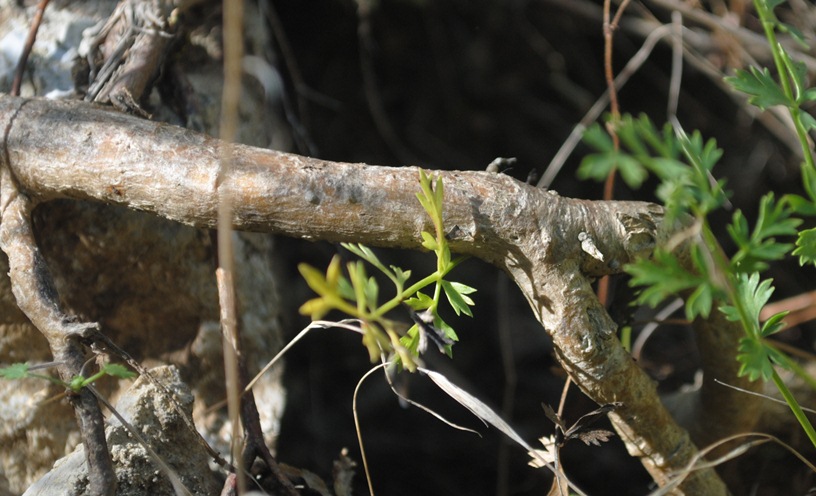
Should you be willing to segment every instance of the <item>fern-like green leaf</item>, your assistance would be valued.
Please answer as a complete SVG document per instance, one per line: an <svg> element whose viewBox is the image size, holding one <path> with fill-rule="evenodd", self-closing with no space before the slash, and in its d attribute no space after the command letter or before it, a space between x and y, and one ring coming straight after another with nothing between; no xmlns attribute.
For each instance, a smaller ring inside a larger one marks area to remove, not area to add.
<svg viewBox="0 0 816 496"><path fill-rule="evenodd" d="M471 298L461 293L451 282L442 280L441 285L450 304L457 316L463 313L471 317L473 316L470 306L474 304Z"/></svg>
<svg viewBox="0 0 816 496"><path fill-rule="evenodd" d="M766 321L762 326L759 334L763 337L767 337L772 335L780 331L786 327L783 321L784 317L790 313L789 311L786 311L775 314Z"/></svg>
<svg viewBox="0 0 816 496"><path fill-rule="evenodd" d="M119 378L126 379L135 377L137 374L126 367L120 364L114 363L107 363L102 367L100 371L108 375Z"/></svg>
<svg viewBox="0 0 816 496"><path fill-rule="evenodd" d="M784 93L782 89L773 78L767 68L759 69L755 67L751 67L750 72L742 70L737 70L735 76L725 78L725 81L732 85L736 90L749 95L749 102L754 105L763 110L776 105L790 106L793 104Z"/></svg>
<svg viewBox="0 0 816 496"><path fill-rule="evenodd" d="M760 330L759 323L760 312L770 298L774 291L771 279L761 280L758 272L750 274L740 273L735 276L735 301L731 304L722 306L721 310L730 321L741 321L751 327L745 330L751 336L757 336Z"/></svg>
<svg viewBox="0 0 816 496"><path fill-rule="evenodd" d="M434 303L434 299L419 290L414 296L405 301L406 304L415 310L425 310L431 307Z"/></svg>
<svg viewBox="0 0 816 496"><path fill-rule="evenodd" d="M792 254L799 257L800 266L801 265L811 264L816 265L816 228L799 231L795 249Z"/></svg>
<svg viewBox="0 0 816 496"><path fill-rule="evenodd" d="M768 266L767 262L783 259L790 251L793 244L777 242L776 236L794 236L797 232L797 226L801 223L801 219L791 218L793 210L787 201L774 202L773 194L769 193L761 199L758 218L753 231L749 232L747 220L740 211L735 212L731 224L727 226L728 232L739 248L731 261L732 268L737 272L744 272L749 273L764 270Z"/></svg>
<svg viewBox="0 0 816 496"><path fill-rule="evenodd" d="M768 347L760 340L747 337L740 339L739 352L736 359L741 363L739 374L741 376L748 376L752 382L760 378L767 381L771 379L773 374L773 365L771 361Z"/></svg>
<svg viewBox="0 0 816 496"><path fill-rule="evenodd" d="M29 365L26 363L15 363L7 367L0 368L0 377L10 380L15 380L22 379L28 377L29 373Z"/></svg>

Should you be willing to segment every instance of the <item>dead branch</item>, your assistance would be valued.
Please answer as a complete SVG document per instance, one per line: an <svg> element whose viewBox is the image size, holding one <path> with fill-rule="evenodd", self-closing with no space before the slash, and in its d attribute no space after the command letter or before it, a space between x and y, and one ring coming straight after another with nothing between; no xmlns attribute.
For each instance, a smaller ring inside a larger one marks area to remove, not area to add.
<svg viewBox="0 0 816 496"><path fill-rule="evenodd" d="M47 339L55 361L60 364L58 369L63 381L67 383L74 377L81 374L85 358L80 339L97 328L97 324L77 322L62 312L54 284L45 262L37 246L31 224L31 214L33 203L26 194L22 193L9 167L9 157L8 148L4 147L0 164L0 248L7 254L12 291L19 307ZM104 420L95 397L90 391L83 388L78 393L68 395L78 420L89 470L89 487L92 494L111 495L115 493L116 482L104 432ZM12 111L4 126L4 142L8 137L16 112ZM18 109L26 103L22 100L17 100Z"/></svg>
<svg viewBox="0 0 816 496"><path fill-rule="evenodd" d="M123 0L117 6L114 12L105 22L100 24L87 42L88 46L84 54L88 59L92 79L85 100L105 103L109 102L122 111L147 116L140 103L148 92L159 73L168 50L174 40L177 27L179 2L173 1L149 1Z"/></svg>
<svg viewBox="0 0 816 496"><path fill-rule="evenodd" d="M307 239L358 242L381 246L420 249L420 230L431 228L416 198L418 175L415 168L393 168L331 162L234 144L232 175L218 181L222 142L184 129L138 119L78 102L62 102L0 98L0 123L7 131L4 151L9 159L4 187L13 180L36 202L66 197L120 204L201 228L216 225L219 188L229 188L234 201L233 224L236 229L278 233ZM623 402L611 417L632 455L640 458L659 485L664 485L698 453L694 443L661 403L653 382L635 363L616 338L615 325L593 293L590 281L599 276L620 272L623 265L638 257L646 256L671 233L658 206L640 202L596 202L568 199L499 174L483 172L438 172L445 184L445 223L453 250L486 260L508 272L526 296L540 322L553 339L559 361L583 391L600 404ZM683 483L681 494L726 494L726 488L712 469L699 471ZM717 363L706 363L712 376L728 382L734 379L734 366L716 372ZM60 340L65 333L49 331L50 321L34 321L51 340ZM17 250L30 250L4 242L3 248L19 267ZM718 331L732 340L740 331L732 324L724 323ZM721 426L732 433L746 428L736 424ZM734 346L718 362L733 361ZM3 215L3 232L11 229L10 221Z"/></svg>

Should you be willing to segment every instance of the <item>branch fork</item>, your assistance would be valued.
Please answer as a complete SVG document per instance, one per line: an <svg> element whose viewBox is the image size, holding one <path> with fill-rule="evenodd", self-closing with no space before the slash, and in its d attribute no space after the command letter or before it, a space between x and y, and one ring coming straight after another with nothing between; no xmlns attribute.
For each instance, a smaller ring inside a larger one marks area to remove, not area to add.
<svg viewBox="0 0 816 496"><path fill-rule="evenodd" d="M634 362L615 336L616 327L590 286L595 278L620 272L625 264L646 255L670 238L675 226L665 226L661 207L641 202L598 202L569 199L516 181L508 176L486 172L437 172L445 183L445 225L451 227L450 249L481 258L507 271L521 289L543 327L553 339L558 360L583 391L599 404L623 403L610 417L632 455L638 456L660 486L665 486L699 453L691 438L662 404L652 380ZM56 360L64 361L63 371L72 371L82 352L73 336L84 332L81 324L68 324L61 314L31 232L29 213L34 201L69 198L119 204L194 226L212 228L217 223L218 190L216 186L222 142L188 130L107 111L88 104L1 97L0 122L5 129L0 246L9 255L12 278L20 307L49 340ZM413 193L418 189L418 170L333 162L233 144L233 170L228 182L235 199L231 222L236 229L276 233L300 238L359 243L396 248L421 249L421 231L429 229L427 218ZM703 360L712 371L722 363L716 378L737 384L736 342L742 332L733 323L722 321L708 335L720 342L717 360ZM687 420L697 442L709 442L704 433L723 437L738 430L748 430L752 419L742 414L736 422L717 420L718 433L702 424L713 420L703 407ZM727 494L726 487L710 467L690 474L675 494ZM725 390L712 390L714 377L707 377L699 398L702 406ZM727 399L743 407L754 400L733 395Z"/></svg>

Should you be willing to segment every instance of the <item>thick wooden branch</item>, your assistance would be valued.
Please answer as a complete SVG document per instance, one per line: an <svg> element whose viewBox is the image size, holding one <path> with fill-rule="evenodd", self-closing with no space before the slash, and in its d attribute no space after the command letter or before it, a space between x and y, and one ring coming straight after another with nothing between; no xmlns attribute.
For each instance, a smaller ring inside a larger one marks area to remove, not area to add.
<svg viewBox="0 0 816 496"><path fill-rule="evenodd" d="M61 311L58 296L46 264L36 244L31 222L32 202L20 189L9 168L7 150L0 150L2 157L0 164L0 248L8 255L9 271L12 291L19 307L47 339L62 379L66 384L74 377L81 374L85 358L79 339L97 326L92 323L75 322ZM89 487L94 494L111 495L115 492L116 482L105 436L104 420L95 398L90 391L83 389L69 397L75 410L84 444L89 476ZM11 121L4 128L7 135Z"/></svg>
<svg viewBox="0 0 816 496"><path fill-rule="evenodd" d="M179 128L134 118L81 103L5 98L0 99L0 125L11 123L6 142L10 169L23 192L40 202L56 198L75 198L120 204L199 227L215 227L219 188L231 188L235 206L233 221L235 229L271 232L308 239L358 242L389 247L420 248L420 230L432 228L415 195L419 188L416 168L390 168L325 161L235 144L232 176L220 180L219 167L221 141ZM623 265L640 256L647 256L669 232L658 206L636 202L594 202L569 199L519 182L505 175L483 172L438 172L445 182L445 226L453 249L488 261L511 274L555 344L559 360L578 385L598 403L623 402L612 418L632 454L639 456L659 484L667 484L672 473L683 469L698 450L660 402L652 382L625 352L615 336L615 326L590 289L591 278L619 272ZM680 490L688 494L725 494L725 488L712 469L695 473ZM738 331L732 326L720 330L731 337Z"/></svg>
<svg viewBox="0 0 816 496"><path fill-rule="evenodd" d="M219 185L220 141L185 129L143 120L82 103L29 100L23 104L8 137L7 146L13 172L23 189L40 200L59 198L87 199L120 204L198 227L215 227L218 187L231 187L235 201L234 225L235 229L273 232L309 239L361 242L392 247L420 248L420 230L429 228L426 217L414 195L419 189L416 168L389 168L331 162L234 144L234 175ZM573 255L582 251L578 235L584 229L608 257L603 264L587 255L585 269L596 275L615 272L639 250L649 253L651 239L634 240L626 247L624 218L651 217L651 229L657 229L659 212L643 203L600 203L566 199L495 173L444 172L446 226L455 249L501 263L516 246L543 235L552 238L550 258L570 255L562 248L568 243ZM7 123L21 102L7 96L0 101L0 119Z"/></svg>

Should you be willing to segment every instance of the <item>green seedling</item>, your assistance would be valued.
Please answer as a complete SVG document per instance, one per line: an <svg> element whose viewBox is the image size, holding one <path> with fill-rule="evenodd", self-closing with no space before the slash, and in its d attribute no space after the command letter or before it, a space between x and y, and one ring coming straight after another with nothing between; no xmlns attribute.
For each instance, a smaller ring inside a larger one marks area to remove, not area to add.
<svg viewBox="0 0 816 496"><path fill-rule="evenodd" d="M28 378L34 378L48 381L54 384L65 387L75 393L105 376L110 376L125 379L131 378L137 375L125 367L119 364L108 363L102 366L98 372L90 377L75 376L67 383L53 376L38 373L33 371L43 368L56 365L55 363L47 364L43 366L33 365L26 363L16 363L0 369L0 377L10 380L18 380Z"/></svg>
<svg viewBox="0 0 816 496"><path fill-rule="evenodd" d="M308 285L318 296L304 303L299 311L315 320L319 320L330 311L337 310L360 321L363 334L363 341L373 362L395 354L401 367L414 371L417 365L416 360L424 351L428 340L436 343L445 354L451 355L452 344L459 339L453 328L439 316L438 310L443 294L455 313L473 316L470 307L475 304L469 295L477 291L470 286L447 280L446 276L467 257L453 257L444 232L443 215L444 186L441 177L434 181L420 169L419 178L421 190L416 196L430 218L435 232L421 231L422 246L435 254L437 259L436 270L409 286L411 271L382 263L373 251L365 245L345 243L341 245L360 259L347 263L344 271L339 257L333 257L325 273L307 264L300 264L298 268ZM394 287L393 297L380 303L380 289L376 279L368 275L366 266L371 266L392 282ZM403 305L407 306L413 323L409 328L406 324L389 319L385 315ZM434 287L432 293L423 291L430 286Z"/></svg>

